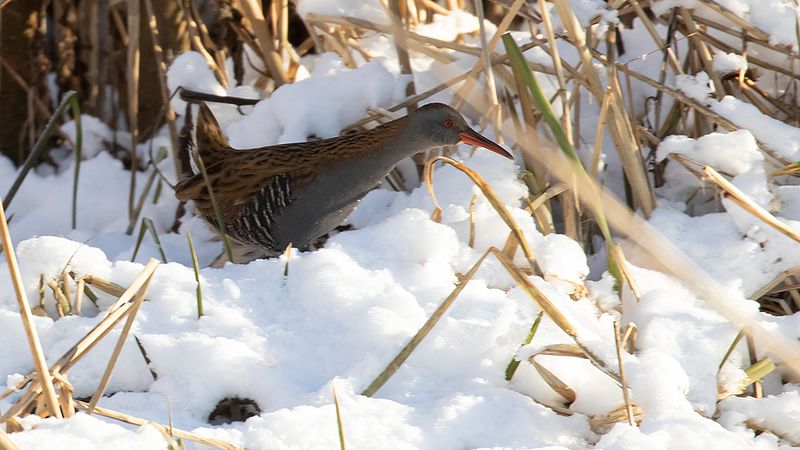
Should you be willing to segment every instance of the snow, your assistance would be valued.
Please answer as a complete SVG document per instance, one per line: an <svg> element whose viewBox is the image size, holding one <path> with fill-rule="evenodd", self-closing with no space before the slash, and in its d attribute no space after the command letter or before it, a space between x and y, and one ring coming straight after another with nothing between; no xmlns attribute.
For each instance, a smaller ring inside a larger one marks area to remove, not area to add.
<svg viewBox="0 0 800 450"><path fill-rule="evenodd" d="M682 74L677 76L675 80L675 87L691 98L702 103L706 103L711 93L715 92L713 83L705 72L699 72L696 76Z"/></svg>
<svg viewBox="0 0 800 450"><path fill-rule="evenodd" d="M302 16L312 13L319 15L352 17L386 25L390 23L388 12L379 0L343 0L334 2L326 0L301 0L296 2L297 12Z"/></svg>
<svg viewBox="0 0 800 450"><path fill-rule="evenodd" d="M318 75L296 83L285 85L275 91L272 96L258 103L252 112L227 126L226 131L234 148L251 148L280 143L306 141L311 136L325 138L337 136L342 129L364 116L368 108L389 107L399 92L398 86L402 85L376 60L353 70L326 70L326 75Z"/></svg>
<svg viewBox="0 0 800 450"><path fill-rule="evenodd" d="M719 53L714 56L712 63L713 70L723 75L733 73L738 75L740 70L747 70L748 66L746 57L744 56L733 53Z"/></svg>
<svg viewBox="0 0 800 450"><path fill-rule="evenodd" d="M713 92L713 84L706 73L700 72L696 76L686 75L679 75L676 79L676 87L690 97L710 107L712 111L729 120L737 126L750 131L756 138L779 156L791 161L800 159L800 129L763 114L754 106L729 95L718 101L708 97Z"/></svg>
<svg viewBox="0 0 800 450"><path fill-rule="evenodd" d="M432 221L433 202L424 186L399 193L380 188L369 193L346 222L354 229L334 234L321 249L216 269L207 267L222 247L202 221L185 213L178 233L170 233L178 204L166 185L157 202L150 191L141 215L154 221L168 262L158 267L100 405L252 449L339 447L333 389L340 401L345 440L350 448L423 449L502 448L527 449L777 449L799 440L800 389L778 371L764 379L766 398L730 397L718 403L718 392L738 387L751 360L745 345L739 345L720 369L720 362L739 330L689 287L668 275L630 240L620 239L639 298L625 286L620 296L609 273L591 273L585 248L563 234L543 235L523 205L529 194L516 162L461 145L455 156L486 179L517 222L544 274L528 278L576 329L572 338L545 314L532 342L521 346L541 308L490 255L429 335L372 399L360 394L408 342L489 247L503 248L510 230L478 188L465 175L449 165L436 166L433 185L442 210L441 222ZM797 340L800 314L778 317L762 314L750 296L779 273L800 265L796 244L725 200L702 211L690 200L703 185L668 155L674 153L713 167L790 227L800 228L800 186L775 186L767 171L764 144L788 160L800 159L800 131L731 96L717 102L707 73L666 81L742 128L736 131L716 130L696 139L678 135L666 137L657 148L657 161L668 161L650 225L709 273L739 310L785 339ZM78 190L78 225L73 231L70 222L74 162L67 158L55 173L42 167L31 173L8 211L24 284L31 305L38 305L39 278L56 279L65 271L100 277L127 287L150 258L160 255L148 234L133 262L136 232L126 235L129 172L104 149L114 130L84 115L84 158ZM212 106L233 147L244 148L335 136L375 108L387 108L402 100L408 77L400 76L392 41L380 35L367 35L359 42L374 58L351 69L333 52L304 57L302 80L280 87L251 108ZM25 418L23 431L9 435L23 449L163 449L168 442L154 426L133 427L81 413L67 420ZM6 265L0 262L0 337L5 350L0 362L0 379L12 387L33 370ZM33 318L50 364L100 321L115 298L99 293L97 307L85 299L81 313L54 320L55 308L48 291L44 308L51 316ZM186 52L175 60L168 72L169 87L260 98L252 72L243 86L222 88L200 53ZM613 323L637 325L634 353L622 356L632 401L645 412L638 428L619 422L603 433L592 421L624 405L621 387L610 375L618 372ZM117 327L67 374L77 397L93 394L120 331ZM382 2L301 0L296 4L301 14L345 15L388 24ZM593 353L608 374L583 358L537 355L536 360L576 392L571 405L552 388L526 359L555 344L579 344ZM475 56L457 56L449 65L414 52L414 81L421 92L475 65ZM435 17L414 31L426 36L476 43L477 18L464 13ZM231 397L253 399L262 411L244 422L210 426L208 416L220 400ZM186 238L190 232L199 253L204 315L198 318L195 277ZM720 54L715 57L713 69L722 74L748 67L744 57ZM605 7L598 1L572 1L582 24ZM599 106L584 98L581 102L583 129L594 129ZM610 141L605 142L608 184L622 183ZM17 174L11 162L0 157L0 192L5 192ZM761 13L743 0L725 6L756 21ZM550 65L550 58L536 47L524 54L530 61ZM630 64L656 74L658 57ZM537 73L549 98L558 86L551 78ZM481 85L470 94L478 111L486 98ZM511 382L504 377L512 357L521 362ZM649 50L626 36L631 54L642 55ZM169 146L167 130L159 131L152 146ZM474 195L474 242L470 247L470 204ZM650 92L635 84L637 109ZM20 394L0 400L0 411L7 411ZM429 100L450 102L453 93L445 90ZM574 65L578 55L565 45L562 55ZM567 407L574 413L564 417L545 405ZM61 130L74 141L75 125L69 121ZM149 173L137 173L138 196ZM172 161L164 160L159 167L171 177ZM146 363L133 337L138 339L151 362ZM172 103L180 115L186 106L176 98ZM519 250L514 263L528 267ZM514 32L514 38L525 42L527 32ZM766 2L766 14L782 8ZM139 155L146 155L150 143L141 143ZM772 38L782 38L783 19ZM756 436L751 425L767 431Z"/></svg>

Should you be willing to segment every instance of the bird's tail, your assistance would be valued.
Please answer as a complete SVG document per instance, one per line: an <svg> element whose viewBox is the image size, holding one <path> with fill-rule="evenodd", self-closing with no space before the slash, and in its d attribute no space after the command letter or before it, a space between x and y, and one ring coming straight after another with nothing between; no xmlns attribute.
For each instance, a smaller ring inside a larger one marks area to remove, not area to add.
<svg viewBox="0 0 800 450"><path fill-rule="evenodd" d="M207 104L201 101L194 103L190 101L187 105L184 124L179 136L179 146L181 150L181 166L184 178L200 172L198 162L201 158L203 163L207 167L225 158L232 150L229 142Z"/></svg>

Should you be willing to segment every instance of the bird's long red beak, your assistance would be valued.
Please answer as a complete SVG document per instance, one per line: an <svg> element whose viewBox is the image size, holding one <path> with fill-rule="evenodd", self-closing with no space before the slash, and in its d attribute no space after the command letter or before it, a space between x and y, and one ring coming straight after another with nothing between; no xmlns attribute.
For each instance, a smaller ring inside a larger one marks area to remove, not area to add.
<svg viewBox="0 0 800 450"><path fill-rule="evenodd" d="M461 141L462 142L467 144L485 148L509 159L513 159L513 155L504 149L499 145L470 129L460 133Z"/></svg>

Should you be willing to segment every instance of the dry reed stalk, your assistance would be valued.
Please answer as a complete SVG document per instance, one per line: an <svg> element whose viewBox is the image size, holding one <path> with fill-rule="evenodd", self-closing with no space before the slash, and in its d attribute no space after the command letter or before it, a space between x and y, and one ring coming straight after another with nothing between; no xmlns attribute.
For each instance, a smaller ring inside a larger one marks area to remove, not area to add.
<svg viewBox="0 0 800 450"><path fill-rule="evenodd" d="M756 38L763 41L769 41L769 35L758 29L749 22L735 14L716 2L703 0L705 1L698 2L702 5L723 16L728 20L737 26L743 29Z"/></svg>
<svg viewBox="0 0 800 450"><path fill-rule="evenodd" d="M768 40L762 40L750 34L745 34L746 44L758 45L759 46L782 54L792 59L800 59L800 55L794 52L790 49L780 45L771 45ZM743 36L741 30L732 28L703 16L693 13L692 18L698 23L715 29L729 35L734 38L742 38Z"/></svg>
<svg viewBox="0 0 800 450"><path fill-rule="evenodd" d="M108 318L115 310L126 304L145 287L158 265L158 261L151 259L137 276L113 304L109 307L104 316L104 318Z"/></svg>
<svg viewBox="0 0 800 450"><path fill-rule="evenodd" d="M290 46L288 38L289 26L289 16L288 12L289 0L280 0L281 3L273 2L280 11L277 15L279 19L278 22L278 29L277 34L279 38L279 47L282 53L287 52Z"/></svg>
<svg viewBox="0 0 800 450"><path fill-rule="evenodd" d="M245 450L241 447L235 446L229 443L216 439L204 437L188 431L170 427L169 429L174 436L201 444L225 450ZM126 423L139 426L155 423L162 427L166 427L153 421L132 416L124 413L101 407L95 407L94 414L120 421ZM75 404L79 410L88 411L89 405L87 402L76 400Z"/></svg>
<svg viewBox="0 0 800 450"><path fill-rule="evenodd" d="M72 417L76 411L74 401L74 389L67 379L66 374L54 373L53 376L55 380L55 385L58 389L60 406L65 418Z"/></svg>
<svg viewBox="0 0 800 450"><path fill-rule="evenodd" d="M699 58L705 71L711 78L715 86L714 95L720 101L725 95L725 88L717 72L713 68L712 62L713 56L705 41L699 34L700 33L691 15L688 10L681 8L679 9L682 22L686 29L683 33L688 37L696 54Z"/></svg>
<svg viewBox="0 0 800 450"><path fill-rule="evenodd" d="M559 95L561 99L562 107L562 127L570 142L574 143L571 117L567 95L566 84L562 62L558 49L551 21L550 13L547 7L545 0L538 0L538 4L541 14L547 40L549 44L550 54L553 61L559 88Z"/></svg>
<svg viewBox="0 0 800 450"><path fill-rule="evenodd" d="M30 93L32 89L24 79L6 60L1 54L0 57L0 64L5 71L9 74L20 87L23 90ZM35 106L42 117L47 117L51 116L49 108L39 97L33 94L32 98Z"/></svg>
<svg viewBox="0 0 800 450"><path fill-rule="evenodd" d="M113 296L118 297L122 296L125 291L125 288L117 284L93 275L87 275L79 278L84 280L86 284L91 285L104 292Z"/></svg>
<svg viewBox="0 0 800 450"><path fill-rule="evenodd" d="M179 1L186 24L192 49L200 53L214 74L216 79L222 86L227 88L229 84L224 68L219 66L216 60L208 51L203 44L198 25L191 13L190 6L187 6L187 0L176 0Z"/></svg>
<svg viewBox="0 0 800 450"><path fill-rule="evenodd" d="M351 17L326 16L312 13L308 13L305 17L307 21L314 23L333 24L337 25L362 28L362 29L376 31L385 34L390 35L393 31L391 26L378 24L367 20ZM429 45L452 50L478 57L481 55L481 48L458 44L442 40L421 35L411 31L404 31L407 38Z"/></svg>
<svg viewBox="0 0 800 450"><path fill-rule="evenodd" d="M591 429L596 433L602 435L607 433L618 423L626 421L628 414L626 406L624 404L606 414L593 416L589 418L589 424ZM634 422L636 423L640 422L644 417L644 412L641 407L634 404L632 408L634 415Z"/></svg>
<svg viewBox="0 0 800 450"><path fill-rule="evenodd" d="M111 311L80 340L75 344L51 366L50 372L54 374L64 374L81 359L127 315L132 307L133 303L125 303ZM28 389L17 402L0 418L0 423L28 409L32 403L41 397L42 388L38 379L34 379ZM122 295L129 298L141 287L144 279L151 276L155 267L146 266L143 270L131 284Z"/></svg>
<svg viewBox="0 0 800 450"><path fill-rule="evenodd" d="M791 70L775 64L771 63L752 54L747 55L748 64L758 66L793 78L796 77L796 73ZM738 53L741 51L706 32L698 29L696 32L700 37L721 50L730 53Z"/></svg>
<svg viewBox="0 0 800 450"><path fill-rule="evenodd" d="M152 0L144 0L145 10L148 18L148 23L153 43L153 50L155 54L158 68L160 90L165 109L166 118L172 146L172 157L177 175L181 175L180 160L177 154L179 150L178 141L178 133L176 123L176 116L174 111L171 106L169 90L167 84L167 68L163 50L159 42L160 41L157 23L157 18L154 12Z"/></svg>
<svg viewBox="0 0 800 450"><path fill-rule="evenodd" d="M64 293L58 283L54 280L51 280L46 283L51 289L53 293L54 298L56 302L56 308L57 314L59 318L64 316L70 312L70 303L67 296Z"/></svg>
<svg viewBox="0 0 800 450"><path fill-rule="evenodd" d="M336 414L336 418L340 448L342 450L346 450L346 444L343 424L341 410L339 400L336 391L335 384L333 387L333 397L335 408Z"/></svg>
<svg viewBox="0 0 800 450"><path fill-rule="evenodd" d="M80 315L82 306L83 296L84 298L85 280L80 278L77 282L75 297L74 302L72 308L76 315Z"/></svg>
<svg viewBox="0 0 800 450"><path fill-rule="evenodd" d="M576 399L576 395L573 389L570 387L558 377L536 360L536 356L551 356L572 357L576 358L587 359L581 348L573 344L552 344L544 347L532 355L528 357L528 361L539 374L548 386L565 399L568 405L574 403Z"/></svg>
<svg viewBox="0 0 800 450"><path fill-rule="evenodd" d="M469 247L474 248L475 236L475 207L478 197L474 194L470 202L469 209L469 238L468 243Z"/></svg>
<svg viewBox="0 0 800 450"><path fill-rule="evenodd" d="M496 135L498 139L498 143L502 144L502 109L499 105L493 69L490 63L490 58L489 53L493 48L488 47L487 43L484 17L483 0L474 0L474 6L478 14L480 40L482 53L481 58L483 62L484 73L486 78L486 88L489 95L490 109L488 116L495 129ZM500 36L497 31L493 38Z"/></svg>
<svg viewBox="0 0 800 450"><path fill-rule="evenodd" d="M749 296L750 299L755 300L762 297L773 290L774 288L790 278L794 276L800 275L800 267L787 270L782 272L761 288Z"/></svg>
<svg viewBox="0 0 800 450"><path fill-rule="evenodd" d="M406 86L406 97L414 96L416 92L413 78L413 74L408 51L408 40L402 14L400 10L401 0L389 0L388 14L391 22L391 32L395 49L402 74L412 76L409 82ZM412 103L408 105L408 112L413 112L417 107L417 103ZM419 167L424 161L424 159L415 155L415 161Z"/></svg>
<svg viewBox="0 0 800 450"><path fill-rule="evenodd" d="M634 417L633 406L631 402L622 357L622 342L619 323L615 321L613 325L614 329L616 352L618 360L618 364L620 379L626 410L626 415L629 426L635 426Z"/></svg>
<svg viewBox="0 0 800 450"><path fill-rule="evenodd" d="M12 441L6 432L0 429L0 449L5 450L20 450L18 446Z"/></svg>
<svg viewBox="0 0 800 450"><path fill-rule="evenodd" d="M266 23L261 6L254 0L241 0L244 15L250 23L257 38L260 49L260 55L271 76L274 80L277 87L290 82L283 68L283 64L280 57L275 48L274 40L269 28Z"/></svg>
<svg viewBox="0 0 800 450"><path fill-rule="evenodd" d="M768 225L790 238L800 243L800 234L770 213L754 201L726 179L718 172L710 166L704 166L702 170L706 178L710 180L724 191L727 195L727 197L740 207Z"/></svg>
<svg viewBox="0 0 800 450"><path fill-rule="evenodd" d="M622 248L619 244L614 244L613 250L615 253L615 262L616 260L623 278L628 285L637 303L641 300L641 295L636 284L633 279L632 275L628 266L627 260L624 255Z"/></svg>
<svg viewBox="0 0 800 450"><path fill-rule="evenodd" d="M472 267L459 281L453 290L437 308L419 330L387 366L370 384L361 394L367 396L372 396L392 377L443 316L477 271L488 255L492 254L498 259L506 270L512 277L550 318L566 333L575 340L576 334L574 328L565 317L535 285L528 280L527 275L513 265L499 249L491 247L486 250ZM600 368L602 364L583 348L587 358Z"/></svg>
<svg viewBox="0 0 800 450"><path fill-rule="evenodd" d="M477 82L479 73L485 69L487 61L483 58L479 58L470 70L465 82L453 96L453 106L457 108L462 100L466 98L472 90L474 86ZM489 43L483 46L488 52L493 52L502 35L508 28L524 3L524 0L515 0L510 6L508 11L497 28L497 30L489 42Z"/></svg>
<svg viewBox="0 0 800 450"><path fill-rule="evenodd" d="M675 74L682 74L683 72L675 54L671 47L667 46L655 28L655 26L645 12L638 0L630 0L630 3L639 19L643 24L658 48L664 51L666 59L669 63Z"/></svg>
<svg viewBox="0 0 800 450"><path fill-rule="evenodd" d="M532 200L526 199L527 203L526 208L532 215L543 235L551 234L555 233L555 229L550 211L547 207L542 208L553 198L566 191L568 188L564 183L559 183L552 186ZM565 229L574 231L577 217L574 215L571 217L565 217ZM574 212L574 209L569 209L565 211L570 211ZM565 232L568 236L572 236Z"/></svg>
<svg viewBox="0 0 800 450"><path fill-rule="evenodd" d="M600 168L600 161L602 153L604 133L605 129L612 96L610 91L607 90L604 95L601 105L598 119L595 131L594 145L589 172L594 179L598 179Z"/></svg>
<svg viewBox="0 0 800 450"><path fill-rule="evenodd" d="M96 406L98 401L103 395L106 389L115 365L127 337L146 294L154 272L159 264L158 260L151 258L146 265L142 272L150 273L135 292L133 298L132 305L127 314L127 319L114 349L99 383L98 387L92 397L89 406L88 413L91 414Z"/></svg>
<svg viewBox="0 0 800 450"><path fill-rule="evenodd" d="M44 387L45 397L49 414L54 417L61 418L62 414L59 407L59 403L43 352L34 323L21 275L18 265L6 218L4 207L0 201L0 237L10 275L11 281L15 291L21 317L29 348L38 376L38 380Z"/></svg>
<svg viewBox="0 0 800 450"><path fill-rule="evenodd" d="M439 222L441 219L441 208L436 198L433 186L433 166L438 160L451 165L467 175L475 185L479 187L484 195L506 224L514 233L532 270L537 273L541 273L532 251L527 241L521 228L514 219L502 201L493 190L489 184L476 172L459 162L447 157L442 156L438 156L427 161L424 168L424 178L428 192L434 204L435 208L432 214L432 220Z"/></svg>
<svg viewBox="0 0 800 450"><path fill-rule="evenodd" d="M758 361L755 345L753 338L749 335L747 335L746 340L750 362L751 366L756 364ZM753 384L753 396L756 398L763 398L763 387L761 381L755 381Z"/></svg>
<svg viewBox="0 0 800 450"><path fill-rule="evenodd" d="M645 168L642 156L636 143L630 119L624 106L621 102L621 92L617 98L616 91L614 101L611 105L611 117L609 121L609 128L622 165L631 187L636 204L647 219L655 207L655 198ZM587 43L585 34L566 0L555 0L554 2L562 22L567 29L574 45L578 48L584 74L589 90L598 102L602 102L604 92L599 77L592 64L592 54ZM612 82L612 89L619 85L615 82Z"/></svg>

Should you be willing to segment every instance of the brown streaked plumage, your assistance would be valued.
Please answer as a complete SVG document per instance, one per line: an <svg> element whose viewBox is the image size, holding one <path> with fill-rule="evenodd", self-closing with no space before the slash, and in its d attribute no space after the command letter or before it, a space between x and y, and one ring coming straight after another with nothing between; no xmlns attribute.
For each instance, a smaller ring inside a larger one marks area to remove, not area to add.
<svg viewBox="0 0 800 450"><path fill-rule="evenodd" d="M316 141L284 144L246 150L232 149L206 104L200 104L195 129L184 130L184 135L194 135L188 143L189 150L202 158L225 225L225 233L241 243L264 250L266 254L277 254L290 243L297 248L303 248L341 223L364 195L376 185L401 160L418 152L459 142L482 146L511 159L508 152L469 128L459 113L446 105L438 104L426 105L413 114L360 133ZM197 173L177 184L176 197L184 201L193 200L197 209L207 222L217 227L214 210L202 174ZM192 127L191 117L186 118L186 127Z"/></svg>

